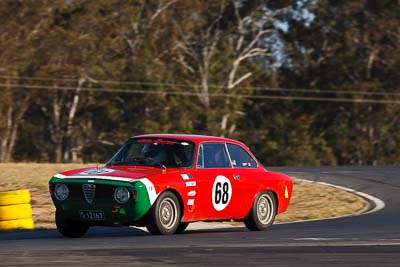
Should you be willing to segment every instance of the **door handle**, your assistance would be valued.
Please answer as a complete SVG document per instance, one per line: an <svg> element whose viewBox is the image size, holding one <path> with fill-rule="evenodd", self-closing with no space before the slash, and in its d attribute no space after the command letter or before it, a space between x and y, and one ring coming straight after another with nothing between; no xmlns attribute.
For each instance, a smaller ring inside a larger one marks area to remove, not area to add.
<svg viewBox="0 0 400 267"><path fill-rule="evenodd" d="M240 175L236 174L233 175L233 176L235 180L240 180Z"/></svg>

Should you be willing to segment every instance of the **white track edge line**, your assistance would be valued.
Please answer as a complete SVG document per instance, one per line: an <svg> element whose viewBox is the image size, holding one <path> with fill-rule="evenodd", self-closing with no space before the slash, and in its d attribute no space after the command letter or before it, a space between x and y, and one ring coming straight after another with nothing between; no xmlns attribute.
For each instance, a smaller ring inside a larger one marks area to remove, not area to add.
<svg viewBox="0 0 400 267"><path fill-rule="evenodd" d="M384 201L376 197L369 194L346 187L342 186L340 186L324 182L315 181L303 179L299 179L297 178L295 179L310 183L315 183L332 187L346 191L357 195L374 203L375 207L372 209L365 212L361 212L361 213L356 215L370 214L368 213L371 213L376 212L382 209L386 206Z"/></svg>
<svg viewBox="0 0 400 267"><path fill-rule="evenodd" d="M321 218L305 220L301 220L289 222L285 222L275 223L273 223L277 225L282 224L287 224L298 223L307 222L320 221L350 217L363 215L379 211L385 207L385 202L382 200L378 198L363 192L362 192L349 188L328 183L316 181L297 178L291 177L297 180L309 183L314 183L332 187L343 190L348 192L353 193L363 198L371 201L375 206L373 209L362 212L355 214L346 215L338 216L327 218Z"/></svg>

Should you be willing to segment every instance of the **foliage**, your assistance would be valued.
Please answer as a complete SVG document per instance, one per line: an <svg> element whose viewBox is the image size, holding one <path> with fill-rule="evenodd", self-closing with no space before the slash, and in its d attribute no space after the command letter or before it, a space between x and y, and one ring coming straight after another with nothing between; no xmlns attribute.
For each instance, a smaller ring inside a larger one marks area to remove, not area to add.
<svg viewBox="0 0 400 267"><path fill-rule="evenodd" d="M260 160L268 165L397 164L400 158L399 105L394 103L356 102L360 99L397 101L395 93L400 93L398 72L400 59L398 51L399 29L399 5L397 1L359 0L354 1L320 0L267 1L249 0L242 1L230 0L201 1L177 0L109 0L87 1L5 0L0 3L0 161L91 162L107 160L122 142L132 135L151 133L187 133L216 135L241 139L250 146ZM304 91L264 90L270 88L300 88ZM302 98L325 97L325 101L298 101Z"/></svg>
<svg viewBox="0 0 400 267"><path fill-rule="evenodd" d="M398 26L400 6L397 1L356 0L358 1L320 1L313 7L315 16L313 23L308 27L292 21L292 29L285 37L288 42L287 53L292 55L290 64L283 70L281 78L287 86L336 91L331 97L371 98L376 99L393 100L393 93L399 92L400 79L398 73L400 56L398 52L400 31ZM400 153L396 148L395 141L399 132L399 118L397 114L400 110L400 106L396 104L387 104L327 103L322 110L320 105L310 106L309 111L313 114L317 114L315 119L317 134L323 138L334 153L338 164L397 164ZM350 91L356 92L381 92L379 95L345 94Z"/></svg>

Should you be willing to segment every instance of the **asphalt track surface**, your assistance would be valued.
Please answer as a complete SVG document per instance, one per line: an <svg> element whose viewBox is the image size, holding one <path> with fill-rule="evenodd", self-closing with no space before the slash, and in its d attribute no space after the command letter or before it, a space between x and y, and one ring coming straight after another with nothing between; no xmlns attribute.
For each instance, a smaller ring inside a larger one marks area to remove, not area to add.
<svg viewBox="0 0 400 267"><path fill-rule="evenodd" d="M82 239L69 239L61 237L56 230L43 230L24 232L4 233L0 234L0 266L173 266L400 266L400 167L315 167L313 168L271 168L271 170L282 172L300 178L343 186L367 193L384 201L386 205L384 209L364 215L327 220L273 225L267 232L251 232L242 227L230 227L218 229L189 230L180 235L168 236L153 236L140 229L130 227L120 228L94 228Z"/></svg>

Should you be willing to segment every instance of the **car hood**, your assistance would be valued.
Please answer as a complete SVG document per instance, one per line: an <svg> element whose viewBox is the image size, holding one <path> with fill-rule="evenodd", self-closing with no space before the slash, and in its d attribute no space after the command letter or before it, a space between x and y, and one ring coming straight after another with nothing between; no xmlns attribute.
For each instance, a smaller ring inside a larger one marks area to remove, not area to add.
<svg viewBox="0 0 400 267"><path fill-rule="evenodd" d="M106 168L104 167L100 168L94 167L88 168L78 169L62 172L54 176L58 178L81 178L85 179L90 178L98 179L115 180L132 182L134 180L159 174L165 173L165 170L159 168L147 167L120 167Z"/></svg>

